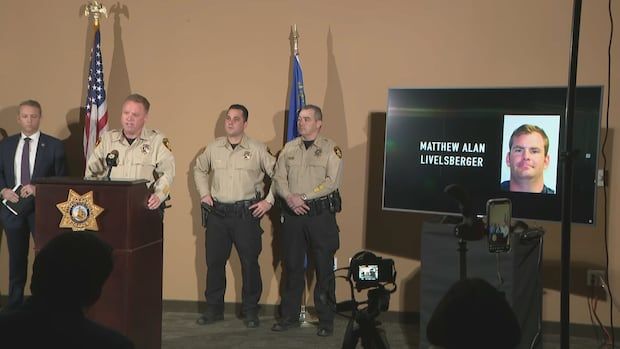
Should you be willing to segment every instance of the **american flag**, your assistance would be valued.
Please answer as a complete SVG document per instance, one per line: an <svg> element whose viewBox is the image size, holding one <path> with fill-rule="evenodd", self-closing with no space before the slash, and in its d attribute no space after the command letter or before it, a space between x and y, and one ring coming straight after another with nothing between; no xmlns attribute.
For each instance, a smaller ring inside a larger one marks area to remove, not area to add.
<svg viewBox="0 0 620 349"><path fill-rule="evenodd" d="M83 145L85 160L87 161L95 146L97 139L108 129L108 117L106 99L106 95L104 87L104 79L100 39L100 32L97 27L95 34L94 44L90 54L90 65L88 79L88 87L86 103L86 111L84 131Z"/></svg>

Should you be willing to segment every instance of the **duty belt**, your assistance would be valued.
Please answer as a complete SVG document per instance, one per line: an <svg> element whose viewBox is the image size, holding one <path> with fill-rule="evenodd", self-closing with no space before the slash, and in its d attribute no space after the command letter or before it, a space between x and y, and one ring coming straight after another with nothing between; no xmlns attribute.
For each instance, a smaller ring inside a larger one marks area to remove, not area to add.
<svg viewBox="0 0 620 349"><path fill-rule="evenodd" d="M306 215L310 216L314 216L319 215L324 212L336 213L341 211L341 199L338 191L337 190L329 194L318 198L313 199L305 200L305 204L310 208ZM296 215L285 203L284 206L291 215Z"/></svg>
<svg viewBox="0 0 620 349"><path fill-rule="evenodd" d="M330 202L328 196L324 196L314 199L307 200L305 201L306 205L311 209L307 212L307 215L312 216L318 215L322 213L330 210Z"/></svg>
<svg viewBox="0 0 620 349"><path fill-rule="evenodd" d="M261 200L255 199L247 200L238 201L234 203L222 203L214 201L213 209L213 213L218 216L222 217L247 218L254 218L250 211L249 207Z"/></svg>

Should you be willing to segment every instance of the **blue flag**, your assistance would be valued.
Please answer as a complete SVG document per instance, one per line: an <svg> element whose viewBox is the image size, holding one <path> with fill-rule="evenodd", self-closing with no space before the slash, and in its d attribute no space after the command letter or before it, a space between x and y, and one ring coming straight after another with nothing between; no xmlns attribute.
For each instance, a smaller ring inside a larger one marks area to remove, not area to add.
<svg viewBox="0 0 620 349"><path fill-rule="evenodd" d="M297 119L299 111L305 106L305 96L302 70L298 54L294 54L292 63L293 67L293 78L290 85L289 108L286 126L287 137L286 140L287 142L299 136L297 125ZM304 256L304 270L308 265L307 253Z"/></svg>
<svg viewBox="0 0 620 349"><path fill-rule="evenodd" d="M287 136L286 140L289 141L297 137L298 137L297 122L297 117L299 112L305 105L305 97L303 77L299 56L296 53L293 57L293 78L290 85L289 108L287 120Z"/></svg>

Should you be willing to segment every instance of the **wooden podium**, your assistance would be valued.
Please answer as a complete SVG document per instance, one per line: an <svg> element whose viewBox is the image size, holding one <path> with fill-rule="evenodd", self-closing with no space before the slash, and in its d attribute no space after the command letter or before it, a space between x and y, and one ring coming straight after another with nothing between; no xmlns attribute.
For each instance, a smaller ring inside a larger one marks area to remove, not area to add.
<svg viewBox="0 0 620 349"><path fill-rule="evenodd" d="M106 282L100 299L87 313L88 318L114 329L129 337L138 349L146 349L161 348L162 298L163 222L158 210L149 210L145 204L150 194L146 186L146 180L117 181L84 180L73 178L56 177L37 180L37 193L35 202L36 222L35 249L39 250L50 240L61 233L73 231L67 228L58 228L64 214L56 207L60 203L67 202L70 189L81 195L92 191L94 204L102 208L102 213L96 218L98 229L95 233L114 248L114 270Z"/></svg>

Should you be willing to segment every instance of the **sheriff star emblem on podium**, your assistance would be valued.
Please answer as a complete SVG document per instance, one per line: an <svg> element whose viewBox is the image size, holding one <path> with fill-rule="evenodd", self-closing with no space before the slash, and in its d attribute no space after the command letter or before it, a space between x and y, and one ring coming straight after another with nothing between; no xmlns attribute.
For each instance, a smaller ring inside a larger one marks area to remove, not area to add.
<svg viewBox="0 0 620 349"><path fill-rule="evenodd" d="M98 227L96 219L98 215L102 213L104 209L93 202L93 193L91 190L82 196L70 188L69 191L67 201L60 203L56 205L63 216L59 225L60 228L69 228L75 231L83 231L85 230L98 231Z"/></svg>

